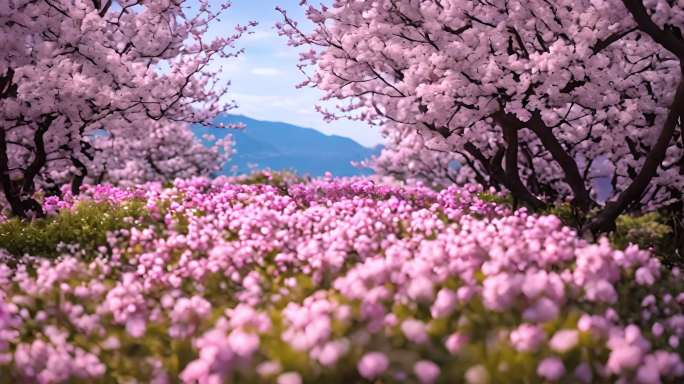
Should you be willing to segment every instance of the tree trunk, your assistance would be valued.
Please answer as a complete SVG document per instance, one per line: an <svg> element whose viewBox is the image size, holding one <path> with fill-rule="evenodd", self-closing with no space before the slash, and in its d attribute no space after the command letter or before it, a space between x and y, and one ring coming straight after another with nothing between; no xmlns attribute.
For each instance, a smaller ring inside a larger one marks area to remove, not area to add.
<svg viewBox="0 0 684 384"><path fill-rule="evenodd" d="M47 154L45 149L44 136L52 123L56 118L52 116L47 116L44 120L39 123L34 135L34 140L35 150L34 157L28 167L24 170L21 182L17 183L10 178L8 146L5 128L0 129L0 185L2 185L3 192L9 204L13 214L24 219L29 218L31 212L38 217L44 217L44 212L42 207L33 197L35 190L35 179L46 164L47 158Z"/></svg>
<svg viewBox="0 0 684 384"><path fill-rule="evenodd" d="M14 184L10 177L9 170L8 145L7 146L6 132L4 126L0 130L0 182L5 198L9 204L13 214L23 218L27 217L27 213L24 211L19 192L19 189Z"/></svg>

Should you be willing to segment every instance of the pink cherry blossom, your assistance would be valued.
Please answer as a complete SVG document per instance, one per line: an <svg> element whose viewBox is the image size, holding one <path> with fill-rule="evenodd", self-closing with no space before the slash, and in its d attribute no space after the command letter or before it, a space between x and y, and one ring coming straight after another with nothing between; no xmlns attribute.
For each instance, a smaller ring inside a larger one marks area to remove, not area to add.
<svg viewBox="0 0 684 384"><path fill-rule="evenodd" d="M536 350L546 338L545 332L537 325L523 324L511 332L510 336L510 340L512 344L517 350L527 352L532 352Z"/></svg>
<svg viewBox="0 0 684 384"><path fill-rule="evenodd" d="M277 383L278 384L301 384L302 382L301 376L298 373L294 372L287 372L278 376Z"/></svg>
<svg viewBox="0 0 684 384"><path fill-rule="evenodd" d="M387 358L384 353L378 352L369 352L362 357L359 362L357 366L359 372L361 376L367 379L373 379L384 373L389 367L389 362Z"/></svg>
<svg viewBox="0 0 684 384"><path fill-rule="evenodd" d="M414 372L417 377L421 383L425 384L429 384L434 383L437 379L440 373L440 368L433 362L425 360L422 360L417 362L414 366Z"/></svg>
<svg viewBox="0 0 684 384"><path fill-rule="evenodd" d="M564 353L574 348L578 344L579 340L579 335L578 331L574 330L565 329L558 331L553 335L549 341L549 345L553 350L557 352Z"/></svg>
<svg viewBox="0 0 684 384"><path fill-rule="evenodd" d="M551 381L555 381L561 378L565 373L565 368L562 361L559 359L554 357L550 357L541 361L537 369L537 374L541 377Z"/></svg>
<svg viewBox="0 0 684 384"><path fill-rule="evenodd" d="M445 346L451 354L457 354L468 342L467 336L457 332L452 334L447 338L445 342Z"/></svg>

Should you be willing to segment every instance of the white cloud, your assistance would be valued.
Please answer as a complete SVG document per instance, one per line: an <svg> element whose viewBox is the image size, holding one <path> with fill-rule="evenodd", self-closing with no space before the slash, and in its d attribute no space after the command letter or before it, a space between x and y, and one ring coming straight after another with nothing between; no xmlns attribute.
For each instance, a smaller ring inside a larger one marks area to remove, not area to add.
<svg viewBox="0 0 684 384"><path fill-rule="evenodd" d="M258 76L262 76L273 77L282 75L284 72L281 70L276 68L270 67L256 67L258 68L254 68L249 72L252 74Z"/></svg>

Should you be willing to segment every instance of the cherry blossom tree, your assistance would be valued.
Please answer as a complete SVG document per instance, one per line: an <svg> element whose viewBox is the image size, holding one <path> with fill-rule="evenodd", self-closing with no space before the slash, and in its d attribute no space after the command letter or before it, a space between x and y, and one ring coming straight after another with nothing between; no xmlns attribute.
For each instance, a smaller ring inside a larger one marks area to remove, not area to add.
<svg viewBox="0 0 684 384"><path fill-rule="evenodd" d="M88 166L91 176L88 181L95 184L106 183L118 185L137 185L152 181L170 182L177 178L189 178L201 176L210 176L220 171L225 163L233 152L232 136L228 135L221 140L207 135L204 142L197 138L186 124L176 123L162 124L155 122L147 129L134 132L127 136L96 136L91 143L96 152L93 160Z"/></svg>
<svg viewBox="0 0 684 384"><path fill-rule="evenodd" d="M448 152L487 183L509 190L516 200L537 209L559 199L570 201L575 207L579 225L593 232L611 230L618 215L627 210L666 204L680 197L684 179L684 138L681 127L681 116L684 111L684 85L682 81L684 6L681 1L651 0L547 0L470 2L458 0L402 1L381 0L365 1L335 0L331 6L307 7L307 17L315 25L311 32L305 31L281 8L285 21L277 26L293 46L309 48L301 54L301 67L307 78L302 86L314 86L324 91L324 100L340 100L337 111L322 110L330 120L344 116L386 126L386 130L414 130L428 147ZM596 202L595 179L609 179L614 193L604 206ZM601 209L584 223L593 208Z"/></svg>
<svg viewBox="0 0 684 384"><path fill-rule="evenodd" d="M383 132L389 140L383 148L381 153L360 163L361 166L373 169L376 174L390 176L407 183L419 182L438 188L443 188L453 184L465 184L472 182L491 188L497 191L502 191L503 186L487 176L487 170L482 170L475 161L457 148L443 148L435 147L425 141L424 136L418 131L409 126L399 126L395 124L384 124ZM520 170L522 179L526 180L531 192L537 194L545 196L548 200L554 201L562 198L558 191L563 191L562 176L560 172L554 173L549 171L532 174L528 173L533 167L522 166ZM595 180L592 186L598 187L592 191L598 201L605 200L606 191L606 180ZM543 168L545 160L531 157L528 152L524 152L526 165L532 164L538 168Z"/></svg>
<svg viewBox="0 0 684 384"><path fill-rule="evenodd" d="M188 135L179 131L190 123L209 125L217 114L232 108L234 104L221 102L227 88L216 77L220 70L216 60L234 57L242 52L233 45L253 24L237 26L232 34L210 40L206 36L207 29L231 4L226 3L213 10L206 0L195 2L181 0L9 0L0 2L0 144L0 184L13 213L24 218L31 212L41 215L40 205L32 198L38 184L52 182L66 170L75 190L89 175L91 165L113 164L110 158L116 152L121 171L140 172L129 168L122 156L139 156L160 161L166 155L188 155L188 147L180 152L165 148L166 139L154 135L178 135L167 139L178 147ZM106 159L98 161L98 152L103 151ZM147 160L147 166L157 172L151 162Z"/></svg>
<svg viewBox="0 0 684 384"><path fill-rule="evenodd" d="M360 162L359 166L372 169L376 175L390 176L406 184L412 184L419 182L440 189L455 184L461 185L473 180L477 180L477 176L469 173L469 169L461 166L459 160L451 151L432 148L426 145L422 136L409 127L404 126L400 127L387 124L384 131L387 141L378 155ZM480 179L479 184L487 185L486 179Z"/></svg>

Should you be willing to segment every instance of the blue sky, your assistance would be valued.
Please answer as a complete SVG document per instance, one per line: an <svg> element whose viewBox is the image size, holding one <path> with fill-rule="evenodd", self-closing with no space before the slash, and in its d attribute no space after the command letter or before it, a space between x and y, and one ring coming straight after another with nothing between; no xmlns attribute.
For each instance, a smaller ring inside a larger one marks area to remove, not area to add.
<svg viewBox="0 0 684 384"><path fill-rule="evenodd" d="M300 0L233 0L233 5L209 31L210 35L230 34L237 23L243 24L252 19L260 24L254 29L254 33L240 40L239 47L244 48L246 52L241 57L222 63L225 78L231 81L229 97L237 102L239 107L235 112L261 120L280 121L316 129L327 134L333 134L349 137L366 146L371 146L380 143L382 139L378 129L362 123L344 120L327 124L314 109L322 94L316 89L296 89L295 85L303 80L303 76L297 69L297 50L286 45L286 39L277 35L274 25L281 20L280 15L275 9L276 5L280 5L299 21L305 23L303 10L298 4ZM218 4L220 0L211 0Z"/></svg>

